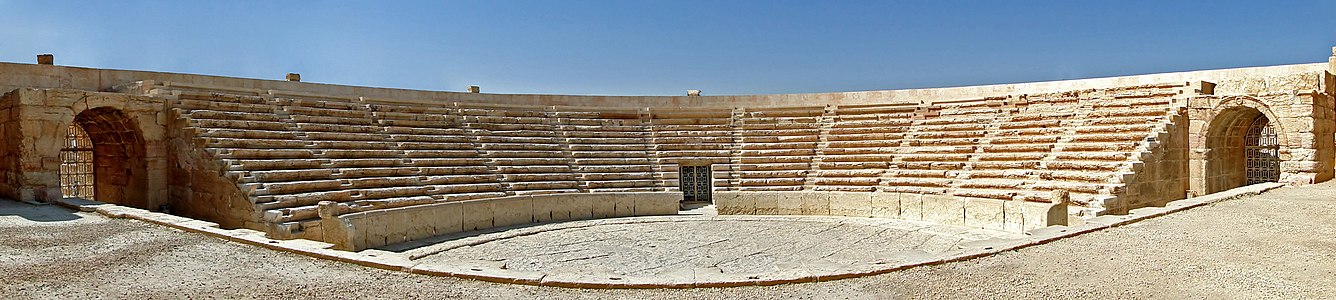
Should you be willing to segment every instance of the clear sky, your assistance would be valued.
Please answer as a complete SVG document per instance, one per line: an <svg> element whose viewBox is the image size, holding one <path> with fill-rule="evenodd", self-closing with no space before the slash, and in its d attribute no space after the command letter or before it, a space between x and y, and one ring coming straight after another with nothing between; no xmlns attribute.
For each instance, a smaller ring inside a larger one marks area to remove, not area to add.
<svg viewBox="0 0 1336 300"><path fill-rule="evenodd" d="M367 1L363 2L243 1L0 1L0 61L32 63L38 53L53 53L60 65L280 79L288 72L298 72L308 82L455 91L479 84L484 92L625 95L679 95L690 89L702 89L706 95L792 93L896 89L1021 82L1325 61L1336 42L1336 0L1286 1L627 1Z"/></svg>

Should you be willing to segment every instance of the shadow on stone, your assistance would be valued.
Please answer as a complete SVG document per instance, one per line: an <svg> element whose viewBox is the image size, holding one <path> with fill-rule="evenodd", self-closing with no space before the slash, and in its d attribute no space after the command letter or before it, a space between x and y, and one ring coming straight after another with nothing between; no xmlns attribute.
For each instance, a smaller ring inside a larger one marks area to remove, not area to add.
<svg viewBox="0 0 1336 300"><path fill-rule="evenodd" d="M30 221L39 222L55 222L76 220L84 218L67 209L52 205L36 205L19 202L13 200L0 198L0 218L8 216L17 216Z"/></svg>

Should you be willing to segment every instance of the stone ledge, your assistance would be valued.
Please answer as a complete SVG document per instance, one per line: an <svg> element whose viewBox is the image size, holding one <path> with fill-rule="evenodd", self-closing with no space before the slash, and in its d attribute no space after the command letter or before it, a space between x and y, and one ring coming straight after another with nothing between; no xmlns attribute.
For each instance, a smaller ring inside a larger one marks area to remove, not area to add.
<svg viewBox="0 0 1336 300"><path fill-rule="evenodd" d="M457 233L559 221L635 216L666 215L677 214L681 194L672 192L628 192L624 193L580 193L513 196L474 200L447 202L362 212L324 217L321 225L326 241L336 245L339 249L352 251L410 242Z"/></svg>
<svg viewBox="0 0 1336 300"><path fill-rule="evenodd" d="M1059 204L963 197L940 195L886 192L825 192L795 191L791 192L716 192L714 197L719 213L723 215L821 215L882 218L926 221L943 224L1020 233L1034 229L1054 225L1066 225L1067 204Z"/></svg>

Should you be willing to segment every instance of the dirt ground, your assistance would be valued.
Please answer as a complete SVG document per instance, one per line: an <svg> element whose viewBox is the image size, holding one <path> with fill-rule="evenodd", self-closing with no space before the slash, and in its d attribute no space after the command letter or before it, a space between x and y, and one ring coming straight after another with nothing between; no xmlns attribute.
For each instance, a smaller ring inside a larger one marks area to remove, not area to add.
<svg viewBox="0 0 1336 300"><path fill-rule="evenodd" d="M399 299L473 298L525 299L558 298L632 299L748 299L781 298L833 299L937 298L1244 298L1336 298L1336 181L1323 184L1277 190L1254 197L1231 200L1125 226L1061 240L1052 243L968 261L916 268L877 276L818 283L755 287L667 290L587 290L500 284L389 271L283 253L129 220L107 218L87 213L76 213L53 206L33 206L0 199L0 295L5 299L93 299L97 298L172 299L181 298L320 299L392 298Z"/></svg>

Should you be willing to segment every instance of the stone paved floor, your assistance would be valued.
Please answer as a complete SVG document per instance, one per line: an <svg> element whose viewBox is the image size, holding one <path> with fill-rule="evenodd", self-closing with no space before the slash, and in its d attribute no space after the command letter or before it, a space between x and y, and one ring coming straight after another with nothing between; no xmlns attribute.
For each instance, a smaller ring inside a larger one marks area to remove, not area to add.
<svg viewBox="0 0 1336 300"><path fill-rule="evenodd" d="M1004 298L1047 299L1207 298L1212 299L1326 299L1336 293L1336 181L1317 185L1277 190L1255 197L1227 201L1129 225L1078 236L1043 245L962 262L915 268L876 276L806 284L753 287L670 290L588 290L502 284L412 274L368 268L231 243L199 234L187 234L139 222L71 212L52 206L35 207L0 200L0 298L9 299L175 299L180 298L273 299L483 298L490 299L766 299L770 298L847 299L925 298L946 299Z"/></svg>
<svg viewBox="0 0 1336 300"><path fill-rule="evenodd" d="M452 264L462 260L479 260L492 262L502 268L532 272L588 274L611 277L632 276L659 276L699 272L739 275L818 271L833 275L864 268L873 269L905 263L913 259L932 257L956 249L959 243L992 238L1020 238L1017 234L901 220L837 217L799 216L715 216L707 214L696 216L615 219L558 223L523 228L526 234L521 235L499 232L447 242L423 248L446 247L420 259L423 263Z"/></svg>

